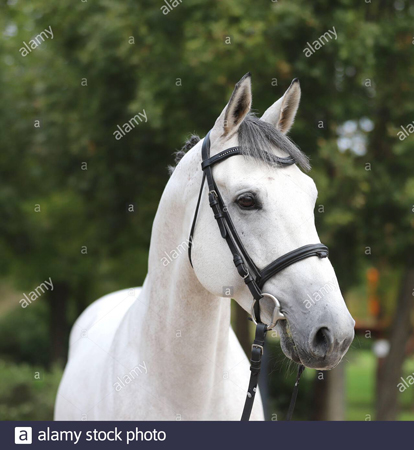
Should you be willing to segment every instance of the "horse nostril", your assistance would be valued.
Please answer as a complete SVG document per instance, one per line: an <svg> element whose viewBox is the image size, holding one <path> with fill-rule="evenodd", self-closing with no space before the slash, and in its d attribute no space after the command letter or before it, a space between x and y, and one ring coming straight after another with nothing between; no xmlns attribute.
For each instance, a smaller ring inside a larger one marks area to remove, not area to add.
<svg viewBox="0 0 414 450"><path fill-rule="evenodd" d="M312 353L316 356L320 358L324 358L331 352L333 345L333 340L332 335L330 331L327 327L322 327L314 331L313 335L310 339L310 349Z"/></svg>

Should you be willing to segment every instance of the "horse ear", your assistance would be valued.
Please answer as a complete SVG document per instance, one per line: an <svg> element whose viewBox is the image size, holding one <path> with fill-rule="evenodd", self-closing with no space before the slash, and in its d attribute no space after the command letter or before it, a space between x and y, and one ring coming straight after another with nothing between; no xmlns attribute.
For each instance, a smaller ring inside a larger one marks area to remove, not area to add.
<svg viewBox="0 0 414 450"><path fill-rule="evenodd" d="M238 128L250 110L252 102L251 83L251 76L250 72L241 78L241 79L236 85L228 103L216 121L213 129L215 134L219 136L227 136L231 133L232 134L238 130Z"/></svg>
<svg viewBox="0 0 414 450"><path fill-rule="evenodd" d="M294 121L298 108L301 96L301 92L299 80L297 78L292 81L290 86L282 97L266 110L266 111L260 119L275 126L280 131L285 134L289 131Z"/></svg>

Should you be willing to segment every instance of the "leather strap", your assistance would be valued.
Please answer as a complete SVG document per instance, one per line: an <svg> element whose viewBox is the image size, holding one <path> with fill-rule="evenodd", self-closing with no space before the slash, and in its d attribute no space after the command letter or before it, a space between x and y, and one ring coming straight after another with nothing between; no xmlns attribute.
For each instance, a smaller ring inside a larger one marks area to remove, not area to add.
<svg viewBox="0 0 414 450"><path fill-rule="evenodd" d="M243 154L240 147L236 146L237 147L232 147L225 150L217 154L202 161L202 169L204 170L206 167L211 166L228 158L235 155L241 155ZM290 157L283 158L272 154L268 152L264 152L267 160L276 164L283 165L291 165L295 163L294 159Z"/></svg>
<svg viewBox="0 0 414 450"><path fill-rule="evenodd" d="M257 281L260 288L272 277L287 267L295 263L312 256L317 256L320 258L324 258L328 256L329 252L328 247L321 243L319 244L314 244L306 245L287 253L274 261L261 270L260 277Z"/></svg>
<svg viewBox="0 0 414 450"><path fill-rule="evenodd" d="M292 417L295 406L298 393L299 383L302 374L305 369L305 366L301 365L298 366L298 371L296 380L289 407L286 419L286 421L290 421Z"/></svg>
<svg viewBox="0 0 414 450"><path fill-rule="evenodd" d="M251 374L245 403L241 419L241 421L248 421L250 417L257 389L260 371L261 369L261 363L264 350L265 340L267 331L267 326L262 323L258 323L256 329L255 339L253 344L250 362L251 364L250 368Z"/></svg>
<svg viewBox="0 0 414 450"><path fill-rule="evenodd" d="M198 199L194 215L191 229L189 238L188 253L190 263L192 267L193 267L191 255L192 244L194 232L198 214L199 209L203 190L204 185L206 177L204 173L203 176L201 186L199 193Z"/></svg>

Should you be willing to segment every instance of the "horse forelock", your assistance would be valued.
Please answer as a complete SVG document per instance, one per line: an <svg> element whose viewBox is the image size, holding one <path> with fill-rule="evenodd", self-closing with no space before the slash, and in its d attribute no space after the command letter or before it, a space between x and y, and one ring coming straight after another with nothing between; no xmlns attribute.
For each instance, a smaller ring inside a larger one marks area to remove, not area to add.
<svg viewBox="0 0 414 450"><path fill-rule="evenodd" d="M266 122L261 120L252 113L249 113L240 125L238 132L239 145L243 155L255 158L264 162L270 165L274 165L273 161L269 160L268 153L272 153L272 148L277 148L291 156L301 168L307 171L311 168L308 157L285 135L272 125Z"/></svg>

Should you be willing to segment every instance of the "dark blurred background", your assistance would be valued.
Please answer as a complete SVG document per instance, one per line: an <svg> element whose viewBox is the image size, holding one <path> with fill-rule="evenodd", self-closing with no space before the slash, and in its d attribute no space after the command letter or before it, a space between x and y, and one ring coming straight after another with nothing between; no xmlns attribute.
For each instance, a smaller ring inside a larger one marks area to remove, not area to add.
<svg viewBox="0 0 414 450"><path fill-rule="evenodd" d="M76 317L95 299L114 290L141 285L145 277L152 220L168 176L167 167L191 131L204 136L228 100L235 83L248 71L253 72L253 107L260 114L284 92L294 77L301 79L302 101L291 136L310 157L319 194L315 215L321 241L327 244L348 306L357 321L357 336L342 365L328 373L305 371L295 415L297 419L414 420L414 389L408 376L414 372L413 302L414 298L414 140L408 125L414 121L414 1L314 0L254 0L185 0L163 15L163 0L85 1L1 0L0 96L0 418L4 420L51 419L55 395L67 353L68 332ZM296 374L282 354L276 338L269 337L268 377L262 380L269 420L283 419ZM234 326L246 349L252 340L246 314L234 305ZM18 301L50 276L55 288L23 309ZM145 109L148 119L118 141L112 136L117 127ZM55 34L24 57L19 48L50 26ZM337 36L307 58L303 49L335 26ZM408 385L404 391L398 387L402 376Z"/></svg>

